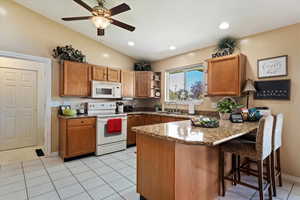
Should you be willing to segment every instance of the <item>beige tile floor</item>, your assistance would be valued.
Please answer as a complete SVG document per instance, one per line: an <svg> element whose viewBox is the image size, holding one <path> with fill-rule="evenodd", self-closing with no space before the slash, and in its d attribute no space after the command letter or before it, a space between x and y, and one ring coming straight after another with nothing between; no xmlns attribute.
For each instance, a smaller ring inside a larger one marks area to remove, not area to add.
<svg viewBox="0 0 300 200"><path fill-rule="evenodd" d="M0 151L0 165L6 165L12 163L20 162L24 161L28 161L38 159L40 158L36 155L35 149L39 149L39 148L43 149L43 147L41 146L32 146L34 147L29 147L12 150L4 151Z"/></svg>
<svg viewBox="0 0 300 200"><path fill-rule="evenodd" d="M17 162L13 164L4 164L0 165L0 200L94 200L139 200L139 195L136 191L136 148L129 148L127 150L98 157L92 156L83 158L68 162L64 162L58 157L44 157L29 161L25 161ZM237 186L229 189L224 197L218 197L217 200L257 200L258 196L257 192L251 189L241 186ZM300 184L284 181L284 187L278 187L278 195L274 200L300 200ZM257 179L249 176L242 176L247 182L255 184ZM184 200L192 200L190 199L181 199Z"/></svg>

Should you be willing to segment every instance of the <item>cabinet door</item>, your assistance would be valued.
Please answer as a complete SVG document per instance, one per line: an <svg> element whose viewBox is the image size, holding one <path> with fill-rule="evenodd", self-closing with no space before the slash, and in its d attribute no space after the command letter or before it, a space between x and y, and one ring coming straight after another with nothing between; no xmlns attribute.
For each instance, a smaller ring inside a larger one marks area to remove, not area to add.
<svg viewBox="0 0 300 200"><path fill-rule="evenodd" d="M187 120L189 119L174 117L163 116L161 117L162 123L165 123L179 121Z"/></svg>
<svg viewBox="0 0 300 200"><path fill-rule="evenodd" d="M81 155L90 153L95 152L96 148L96 130L95 125L91 125L93 126L76 126L68 127L67 134L67 157L69 157Z"/></svg>
<svg viewBox="0 0 300 200"><path fill-rule="evenodd" d="M90 69L88 65L84 63L72 62L68 61L64 61L63 65L61 66L61 70L60 74L61 78L60 93L61 96L89 96L90 90Z"/></svg>
<svg viewBox="0 0 300 200"><path fill-rule="evenodd" d="M107 67L96 66L92 66L92 80L103 81L107 81Z"/></svg>
<svg viewBox="0 0 300 200"><path fill-rule="evenodd" d="M122 96L125 97L135 97L135 72L133 71L122 71L121 75L122 91Z"/></svg>
<svg viewBox="0 0 300 200"><path fill-rule="evenodd" d="M107 73L108 71L107 75L108 73L107 77L107 80L111 82L121 82L121 70L112 69L108 68Z"/></svg>
<svg viewBox="0 0 300 200"><path fill-rule="evenodd" d="M135 145L136 143L136 135L131 129L132 127L145 125L145 119L143 115L130 115L128 116L127 125L127 145Z"/></svg>
<svg viewBox="0 0 300 200"><path fill-rule="evenodd" d="M153 76L153 72L136 72L136 97L151 97L152 83Z"/></svg>
<svg viewBox="0 0 300 200"><path fill-rule="evenodd" d="M157 115L145 115L144 119L145 121L145 125L149 125L162 123L161 116Z"/></svg>
<svg viewBox="0 0 300 200"><path fill-rule="evenodd" d="M244 76L244 72L242 72L242 66L240 66L239 56L230 56L223 58L211 59L208 63L208 95L215 96L240 96L241 92L241 80Z"/></svg>

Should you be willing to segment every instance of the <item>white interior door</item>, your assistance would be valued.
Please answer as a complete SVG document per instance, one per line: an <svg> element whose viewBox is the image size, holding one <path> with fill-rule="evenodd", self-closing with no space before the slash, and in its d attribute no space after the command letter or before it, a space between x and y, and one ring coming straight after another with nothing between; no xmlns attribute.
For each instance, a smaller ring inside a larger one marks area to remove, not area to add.
<svg viewBox="0 0 300 200"><path fill-rule="evenodd" d="M20 69L6 68L4 66L0 66L0 150L14 149L29 146L33 146L37 144L37 111L38 107L37 100L37 76L38 72L33 70Z"/></svg>

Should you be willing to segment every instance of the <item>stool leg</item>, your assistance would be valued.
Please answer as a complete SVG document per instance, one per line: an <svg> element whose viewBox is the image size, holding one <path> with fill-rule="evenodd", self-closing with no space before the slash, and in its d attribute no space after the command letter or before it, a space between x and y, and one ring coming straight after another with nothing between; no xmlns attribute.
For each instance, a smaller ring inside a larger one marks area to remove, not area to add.
<svg viewBox="0 0 300 200"><path fill-rule="evenodd" d="M221 195L224 196L225 196L225 181L224 177L225 163L224 156L224 152L220 150L220 172L221 188L220 186L221 190Z"/></svg>
<svg viewBox="0 0 300 200"><path fill-rule="evenodd" d="M264 200L263 184L263 162L262 160L258 160L257 163L258 174L258 178L259 192L260 200Z"/></svg>
<svg viewBox="0 0 300 200"><path fill-rule="evenodd" d="M240 166L240 155L238 155L237 158L237 169L238 183L242 182L241 181L241 177Z"/></svg>
<svg viewBox="0 0 300 200"><path fill-rule="evenodd" d="M234 154L232 154L232 169L233 179L233 183L232 184L236 186L237 185L236 180L237 179L236 176L236 155Z"/></svg>
<svg viewBox="0 0 300 200"><path fill-rule="evenodd" d="M273 195L272 190L272 185L271 170L271 158L269 155L267 158L267 182L269 185L268 191L269 193L269 199L272 200Z"/></svg>
<svg viewBox="0 0 300 200"><path fill-rule="evenodd" d="M272 182L273 190L273 194L276 198L277 195L276 186L276 176L275 161L275 152L272 152L271 155L271 170Z"/></svg>
<svg viewBox="0 0 300 200"><path fill-rule="evenodd" d="M279 174L279 186L282 187L282 180L281 165L280 151L280 147L276 152L277 152L277 160L276 158L277 162L277 167Z"/></svg>

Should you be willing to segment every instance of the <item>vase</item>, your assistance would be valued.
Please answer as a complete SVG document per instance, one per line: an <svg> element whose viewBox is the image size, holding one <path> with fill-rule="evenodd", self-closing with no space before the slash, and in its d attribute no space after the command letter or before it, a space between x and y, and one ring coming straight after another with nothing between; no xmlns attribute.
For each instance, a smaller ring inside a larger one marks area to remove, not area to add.
<svg viewBox="0 0 300 200"><path fill-rule="evenodd" d="M219 111L220 119L225 120L229 120L230 118L230 113L220 113Z"/></svg>

